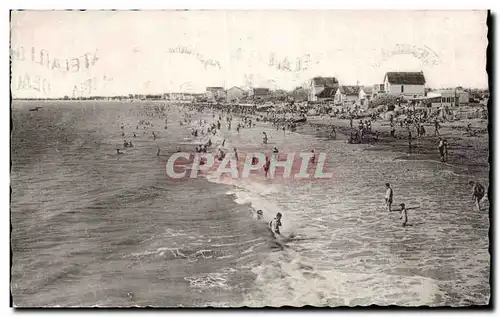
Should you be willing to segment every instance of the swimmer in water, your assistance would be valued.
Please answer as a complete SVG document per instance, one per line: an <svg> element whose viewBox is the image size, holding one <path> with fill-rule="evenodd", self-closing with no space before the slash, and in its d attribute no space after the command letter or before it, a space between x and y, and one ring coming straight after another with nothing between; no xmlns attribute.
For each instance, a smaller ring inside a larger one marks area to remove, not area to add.
<svg viewBox="0 0 500 317"><path fill-rule="evenodd" d="M116 149L118 155L119 154L123 154L123 151L122 153L120 149Z"/></svg>
<svg viewBox="0 0 500 317"><path fill-rule="evenodd" d="M133 136L135 139L136 137L136 133L134 131Z"/></svg>
<svg viewBox="0 0 500 317"><path fill-rule="evenodd" d="M279 227L282 226L281 220L282 216L282 214L278 212L276 215L276 217L271 220L269 224L270 227L273 233L280 235L280 232Z"/></svg>

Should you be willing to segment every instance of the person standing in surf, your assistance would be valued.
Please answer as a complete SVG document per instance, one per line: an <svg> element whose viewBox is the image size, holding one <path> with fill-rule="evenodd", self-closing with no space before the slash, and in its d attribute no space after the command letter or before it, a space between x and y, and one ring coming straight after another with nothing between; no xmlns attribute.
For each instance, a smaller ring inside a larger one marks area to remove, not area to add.
<svg viewBox="0 0 500 317"><path fill-rule="evenodd" d="M276 217L271 220L269 224L270 227L272 232L276 234L280 235L280 231L279 227L282 226L281 220L282 216L282 214L278 212L276 215Z"/></svg>
<svg viewBox="0 0 500 317"><path fill-rule="evenodd" d="M388 182L387 184L386 182L386 188L385 201L389 212L393 212L392 211L391 207L392 209L393 197L393 190Z"/></svg>
<svg viewBox="0 0 500 317"><path fill-rule="evenodd" d="M475 202L477 210L480 211L480 202L484 196L485 194L485 189L483 185L477 182L471 181L470 180L469 184L472 188L472 200Z"/></svg>
<svg viewBox="0 0 500 317"><path fill-rule="evenodd" d="M407 210L404 203L401 203L400 205L401 209L400 214L401 212L400 220L402 220L402 226L404 227L406 226L408 221Z"/></svg>

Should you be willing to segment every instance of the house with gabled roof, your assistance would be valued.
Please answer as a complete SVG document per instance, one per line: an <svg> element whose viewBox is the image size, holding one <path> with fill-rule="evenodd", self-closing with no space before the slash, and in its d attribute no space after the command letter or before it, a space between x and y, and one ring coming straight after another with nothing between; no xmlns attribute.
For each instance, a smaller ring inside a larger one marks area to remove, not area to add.
<svg viewBox="0 0 500 317"><path fill-rule="evenodd" d="M425 96L425 86L426 82L425 77L422 71L420 72L388 72L385 74L384 81L385 92L390 95L416 97L421 96Z"/></svg>
<svg viewBox="0 0 500 317"><path fill-rule="evenodd" d="M242 88L235 86L233 86L233 87L227 90L226 93L226 101L228 102L232 102L242 100L245 96L245 92Z"/></svg>
<svg viewBox="0 0 500 317"><path fill-rule="evenodd" d="M359 102L359 98L361 89L364 88L361 86L355 85L341 85L338 89L335 96L335 102L338 104L354 104Z"/></svg>
<svg viewBox="0 0 500 317"><path fill-rule="evenodd" d="M208 100L214 101L219 100L225 98L225 92L223 87L206 87L206 96Z"/></svg>
<svg viewBox="0 0 500 317"><path fill-rule="evenodd" d="M308 101L314 102L321 101L329 99L333 99L336 93L339 86L338 80L334 77L315 77L310 80L309 87Z"/></svg>
<svg viewBox="0 0 500 317"><path fill-rule="evenodd" d="M373 93L373 87L371 86L362 86L359 92L359 99L361 106L367 106L371 99L372 99Z"/></svg>
<svg viewBox="0 0 500 317"><path fill-rule="evenodd" d="M255 100L256 99L266 99L270 96L271 92L269 88L251 88L248 93L248 97L249 97Z"/></svg>

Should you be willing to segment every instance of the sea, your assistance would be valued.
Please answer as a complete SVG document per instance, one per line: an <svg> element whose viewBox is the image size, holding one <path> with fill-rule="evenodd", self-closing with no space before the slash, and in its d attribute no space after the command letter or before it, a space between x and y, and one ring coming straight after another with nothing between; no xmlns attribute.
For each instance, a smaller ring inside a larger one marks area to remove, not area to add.
<svg viewBox="0 0 500 317"><path fill-rule="evenodd" d="M172 181L166 174L166 162L179 149L193 152L195 145L207 140L191 134L192 129L217 118L219 114L208 111L193 113L191 122L183 122L186 109L158 101L13 101L11 113L11 293L15 307L194 307L367 306L371 305L426 306L462 306L487 304L490 300L489 203L487 197L480 212L474 210L467 181L474 179L489 187L488 168L473 175L466 169L432 160L404 160L405 153L373 150L374 144L352 145L340 136L334 140L311 133L276 130L271 124L262 122L236 133L235 126L241 119L234 115L231 131L223 119L221 131L211 139L217 145L226 138L226 149L238 148L239 153L270 152L276 146L281 153L308 152L325 153L331 178L294 181L271 180L258 173L246 179L221 178L207 172L195 177ZM402 202L408 207L408 226L402 227L399 212L388 212L383 200L387 181L394 189L394 210ZM280 238L270 232L268 223L278 212L283 214ZM132 148L123 148L124 139L134 142ZM262 145L262 132L267 132L269 143ZM259 220L255 212L263 209L263 218ZM38 111L29 111L36 106L42 106Z"/></svg>

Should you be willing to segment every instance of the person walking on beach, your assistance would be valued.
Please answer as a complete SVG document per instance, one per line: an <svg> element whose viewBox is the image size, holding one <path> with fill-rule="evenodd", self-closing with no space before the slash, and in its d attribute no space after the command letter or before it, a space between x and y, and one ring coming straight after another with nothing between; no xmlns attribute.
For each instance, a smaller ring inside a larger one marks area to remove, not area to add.
<svg viewBox="0 0 500 317"><path fill-rule="evenodd" d="M436 118L434 123L435 127L435 131L434 134L435 136L439 136L440 135L439 131L440 125L438 120Z"/></svg>
<svg viewBox="0 0 500 317"><path fill-rule="evenodd" d="M470 181L469 184L472 188L472 200L475 202L477 210L480 211L480 202L484 196L485 194L485 189L483 185L478 182Z"/></svg>
<svg viewBox="0 0 500 317"><path fill-rule="evenodd" d="M386 183L386 188L385 201L389 212L392 212L393 194L393 190L390 185L390 183Z"/></svg>
<svg viewBox="0 0 500 317"><path fill-rule="evenodd" d="M391 127L390 133L392 138L395 138L395 127L393 122L392 121L390 125Z"/></svg>
<svg viewBox="0 0 500 317"><path fill-rule="evenodd" d="M237 163L238 161L238 153L236 148L234 148L234 154L236 161Z"/></svg>
<svg viewBox="0 0 500 317"><path fill-rule="evenodd" d="M440 154L440 158L442 162L447 162L448 158L448 144L446 139L439 138L439 140L438 149Z"/></svg>
<svg viewBox="0 0 500 317"><path fill-rule="evenodd" d="M412 142L412 137L411 130L412 129L408 128L408 138L409 152L411 152Z"/></svg>
<svg viewBox="0 0 500 317"><path fill-rule="evenodd" d="M280 235L280 231L279 227L283 226L281 222L282 214L278 212L276 215L276 217L271 220L269 224L270 227L272 232L276 234Z"/></svg>
<svg viewBox="0 0 500 317"><path fill-rule="evenodd" d="M264 166L265 176L267 178L270 166L270 162L271 163L269 158L270 157L266 156L266 161Z"/></svg>
<svg viewBox="0 0 500 317"><path fill-rule="evenodd" d="M335 126L332 126L332 129L330 133L330 138L336 139L336 131Z"/></svg>
<svg viewBox="0 0 500 317"><path fill-rule="evenodd" d="M444 139L444 162L448 162L448 143L446 139Z"/></svg>
<svg viewBox="0 0 500 317"><path fill-rule="evenodd" d="M264 134L263 139L263 144L267 144L268 142L268 138L266 132L263 132L263 136Z"/></svg>
<svg viewBox="0 0 500 317"><path fill-rule="evenodd" d="M400 220L402 220L402 226L405 227L408 221L407 210L404 203L401 203L400 205L401 209L400 214Z"/></svg>
<svg viewBox="0 0 500 317"><path fill-rule="evenodd" d="M423 124L421 124L420 127L420 136L423 137L426 135L426 132Z"/></svg>

